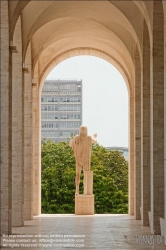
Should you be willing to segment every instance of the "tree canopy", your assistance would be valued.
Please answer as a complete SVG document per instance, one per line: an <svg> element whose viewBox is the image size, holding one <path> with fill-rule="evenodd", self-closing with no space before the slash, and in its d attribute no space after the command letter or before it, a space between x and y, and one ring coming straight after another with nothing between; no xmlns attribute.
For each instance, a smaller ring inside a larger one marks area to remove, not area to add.
<svg viewBox="0 0 166 250"><path fill-rule="evenodd" d="M75 185L75 160L72 150L66 142L55 143L51 141L44 141L42 145L41 155L42 161L42 213L74 213ZM92 146L91 169L93 172L93 192L95 196L95 213L128 213L128 164L120 151L110 151L106 149L98 144ZM81 176L80 189L80 193L83 192L83 173Z"/></svg>

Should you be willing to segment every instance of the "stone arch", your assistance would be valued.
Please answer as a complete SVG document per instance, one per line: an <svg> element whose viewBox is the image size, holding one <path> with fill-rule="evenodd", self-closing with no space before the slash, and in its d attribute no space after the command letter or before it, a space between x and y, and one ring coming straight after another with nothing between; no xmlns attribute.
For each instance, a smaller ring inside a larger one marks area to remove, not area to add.
<svg viewBox="0 0 166 250"><path fill-rule="evenodd" d="M130 71L130 73L126 71L122 65L120 65L120 64L116 59L112 57L112 58L108 60L105 58L110 55L107 55L107 53L99 50L98 50L99 53L104 53L104 58L102 58L107 60L108 61L109 61L120 71L124 78L127 84L128 90L128 92L129 90L132 97L132 102L134 102L133 96L133 92L131 91L133 91L132 82L135 82L133 81L133 77L131 73ZM39 84L42 80L42 77L44 77L40 75L40 78L37 80ZM61 53L62 58L61 59L61 60L65 60L63 58L65 52L63 53ZM141 50L139 47L140 57L141 59ZM36 78L34 74L34 79L37 78L37 76ZM96 50L94 49L90 48L92 49L90 50ZM60 56L59 59L60 61ZM130 81L130 86L129 84ZM86 47L85 49L87 49ZM144 10L145 12L145 9ZM133 70L134 72L134 69ZM38 97L39 99L39 96ZM130 106L131 108L131 105Z"/></svg>
<svg viewBox="0 0 166 250"><path fill-rule="evenodd" d="M47 64L42 73L40 76L39 81L40 88L42 87L47 76L52 69L61 62L66 59L70 58L74 56L85 55L89 55L98 57L105 60L110 63L120 72L124 79L127 86L128 92L132 91L131 77L129 74L124 68L116 59L104 52L96 49L90 48L76 48L64 52L57 56Z"/></svg>
<svg viewBox="0 0 166 250"><path fill-rule="evenodd" d="M77 48L72 50L63 53L50 62L49 62L47 66L41 74L39 78L40 79L37 79L38 71L38 65L37 63L35 67L34 78L37 83L38 81L38 96L40 105L41 105L40 100L40 98L42 87L47 76L52 69L61 62L66 59L74 56L83 55L90 55L98 57L105 60L113 65L120 72L124 79L125 80L128 91L129 99L130 112L134 112L134 96L133 92L134 90L131 83L132 81L132 77L122 66L117 60L108 54L98 50L90 48ZM130 170L129 187L129 214L134 214L134 197L133 199L134 191L134 169L132 165L133 165L134 161L132 159L130 166L129 165ZM133 116L132 116L130 117L129 118L129 141L131 158L135 157L134 156L134 150L132 142L134 137L134 123ZM35 133L38 133L39 139L40 137L40 129L38 128ZM41 112L39 107L39 112L37 116L41 119ZM38 201L40 202L41 197L37 197ZM39 188L39 184L38 182L38 186L36 186L37 190ZM40 159L39 161L39 169L40 167ZM39 152L39 156L40 158L40 154ZM40 209L38 206L38 210ZM40 138L39 141L40 143ZM38 181L40 182L41 180Z"/></svg>

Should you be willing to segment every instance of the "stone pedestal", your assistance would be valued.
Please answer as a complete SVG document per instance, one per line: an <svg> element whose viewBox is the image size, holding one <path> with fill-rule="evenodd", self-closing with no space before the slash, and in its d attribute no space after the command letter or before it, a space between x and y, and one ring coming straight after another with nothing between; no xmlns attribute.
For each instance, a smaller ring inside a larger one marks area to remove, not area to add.
<svg viewBox="0 0 166 250"><path fill-rule="evenodd" d="M94 215L94 195L88 195L83 194L79 195L75 195L75 215Z"/></svg>

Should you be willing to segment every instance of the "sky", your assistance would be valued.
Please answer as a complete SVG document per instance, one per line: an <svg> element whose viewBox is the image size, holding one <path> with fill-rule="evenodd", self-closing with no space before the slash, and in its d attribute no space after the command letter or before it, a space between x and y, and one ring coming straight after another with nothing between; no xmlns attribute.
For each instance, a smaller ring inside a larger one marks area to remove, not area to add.
<svg viewBox="0 0 166 250"><path fill-rule="evenodd" d="M83 125L88 126L88 134L92 136L95 133L97 133L97 140L99 144L105 147L118 146L124 147L128 147L128 92L126 84L123 78L117 69L112 65L106 61L97 57L84 55L82 56L76 56L65 60L59 64L51 71L47 77L47 79L66 79L66 78L82 80L82 92L83 101L82 105L83 117Z"/></svg>

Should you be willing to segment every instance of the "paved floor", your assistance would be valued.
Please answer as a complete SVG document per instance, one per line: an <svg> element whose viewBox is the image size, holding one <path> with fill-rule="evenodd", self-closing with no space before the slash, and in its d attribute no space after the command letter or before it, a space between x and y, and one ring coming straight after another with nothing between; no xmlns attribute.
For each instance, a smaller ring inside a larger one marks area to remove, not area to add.
<svg viewBox="0 0 166 250"><path fill-rule="evenodd" d="M13 228L13 236L9 237L3 237L1 241L3 245L2 249L26 249L45 249L50 250L56 249L60 250L67 249L75 250L78 249L83 250L87 249L91 250L95 249L102 250L137 250L141 249L146 250L152 249L157 250L161 250L166 249L166 245L162 245L162 238L159 236L154 236L150 234L150 228L142 226L140 221L134 220L133 216L125 215L113 215L109 214L109 215L80 216L70 215L45 215L35 216L33 220L25 222L25 226L21 227ZM146 235L151 235L147 237Z"/></svg>

